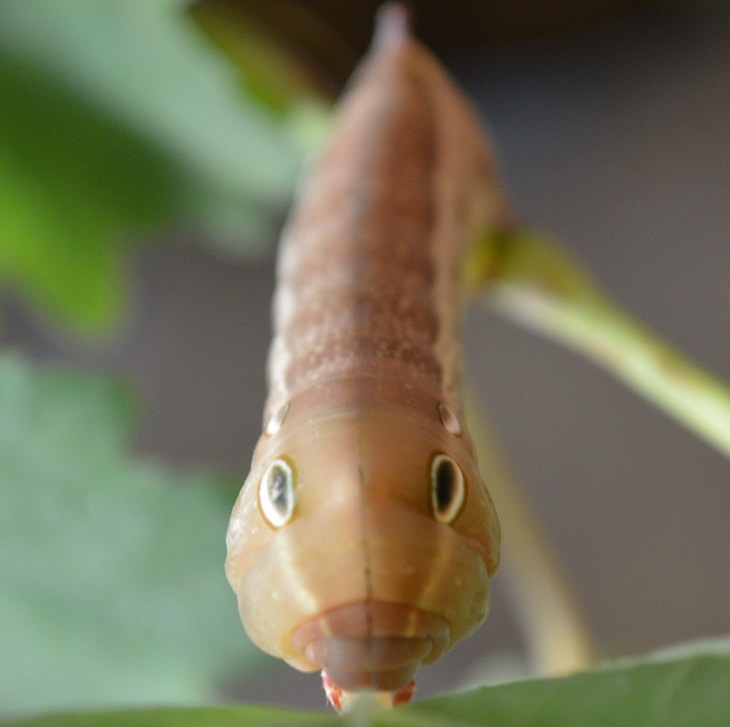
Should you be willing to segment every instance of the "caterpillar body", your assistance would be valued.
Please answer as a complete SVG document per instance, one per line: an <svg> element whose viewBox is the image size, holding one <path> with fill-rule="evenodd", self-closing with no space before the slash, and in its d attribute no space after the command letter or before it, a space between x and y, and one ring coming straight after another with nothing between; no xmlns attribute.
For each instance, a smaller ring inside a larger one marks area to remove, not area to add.
<svg viewBox="0 0 730 727"><path fill-rule="evenodd" d="M465 251L482 229L507 218L488 141L469 104L426 50L410 37L401 8L389 5L381 12L373 45L341 100L330 142L306 172L280 244L264 431L254 453L251 469L233 509L228 532L226 570L246 631L258 646L303 671L320 670L335 703L343 692L376 691L404 695L420 666L431 662L478 627L487 614L491 580L499 561L500 528L490 495L480 475L459 400L459 341L460 275Z"/></svg>

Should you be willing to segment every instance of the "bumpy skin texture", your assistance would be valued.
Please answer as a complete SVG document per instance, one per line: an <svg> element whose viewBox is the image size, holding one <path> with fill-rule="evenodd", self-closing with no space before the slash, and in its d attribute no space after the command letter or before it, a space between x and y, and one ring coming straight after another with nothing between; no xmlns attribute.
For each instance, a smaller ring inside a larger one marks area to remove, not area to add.
<svg viewBox="0 0 730 727"><path fill-rule="evenodd" d="M484 135L469 106L434 60L393 23L380 29L370 53L356 73L341 103L331 142L306 173L300 194L282 239L274 310L275 332L269 359L270 392L264 419L268 427L255 450L251 470L233 510L228 533L226 571L248 634L262 649L303 670L324 669L342 688L389 690L404 687L421 664L430 662L482 623L488 608L490 581L499 559L499 527L493 504L478 472L472 442L463 427L459 402L458 290L461 261L467 245L481 229L507 218ZM274 528L262 514L258 487L267 466L282 457L292 469L297 503L290 522ZM452 523L437 521L432 506L432 461L443 452L458 464L465 481L465 501Z"/></svg>

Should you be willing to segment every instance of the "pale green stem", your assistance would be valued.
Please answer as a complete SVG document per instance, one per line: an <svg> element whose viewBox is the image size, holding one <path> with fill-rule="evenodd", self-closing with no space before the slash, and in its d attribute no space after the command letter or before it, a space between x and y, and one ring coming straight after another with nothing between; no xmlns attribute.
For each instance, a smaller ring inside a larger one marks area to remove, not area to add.
<svg viewBox="0 0 730 727"><path fill-rule="evenodd" d="M555 555L521 491L498 452L492 432L472 390L466 392L466 411L469 429L475 442L480 470L495 503L502 528L502 564L498 576L505 585L525 636L532 671L544 676L556 676L586 669L594 663L595 652L591 637L576 599Z"/></svg>
<svg viewBox="0 0 730 727"><path fill-rule="evenodd" d="M558 244L536 234L522 233L485 237L476 247L466 269L466 282L473 292L484 290L493 306L502 314L589 357L724 453L730 457L730 388L665 342L606 296L590 278Z"/></svg>

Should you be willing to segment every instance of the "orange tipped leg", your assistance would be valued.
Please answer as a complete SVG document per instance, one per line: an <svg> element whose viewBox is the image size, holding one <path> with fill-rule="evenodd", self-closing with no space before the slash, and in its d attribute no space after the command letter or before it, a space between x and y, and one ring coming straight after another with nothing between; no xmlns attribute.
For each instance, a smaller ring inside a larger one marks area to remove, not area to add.
<svg viewBox="0 0 730 727"><path fill-rule="evenodd" d="M344 691L327 675L325 671L321 671L323 686L327 700L332 707L338 713L342 711Z"/></svg>
<svg viewBox="0 0 730 727"><path fill-rule="evenodd" d="M410 680L405 686L391 692L392 704L393 707L401 706L409 703L416 689L416 684L415 680Z"/></svg>
<svg viewBox="0 0 730 727"><path fill-rule="evenodd" d="M379 702L384 706L393 707L401 706L409 703L416 688L415 680L411 680L405 686L389 692L368 692L360 693L347 691L338 686L325 671L321 672L324 691L329 703L338 713L349 710L356 701L365 694Z"/></svg>

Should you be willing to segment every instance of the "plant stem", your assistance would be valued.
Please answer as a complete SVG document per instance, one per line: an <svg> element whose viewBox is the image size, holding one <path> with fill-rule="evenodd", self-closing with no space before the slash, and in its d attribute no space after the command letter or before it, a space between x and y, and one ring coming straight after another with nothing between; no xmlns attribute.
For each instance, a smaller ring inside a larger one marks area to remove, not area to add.
<svg viewBox="0 0 730 727"><path fill-rule="evenodd" d="M487 290L491 304L500 313L587 356L724 453L730 457L730 388L714 376L697 365L634 318L609 298L559 245L543 236L531 233L511 233L486 236L476 247L466 269L466 284L474 292Z"/></svg>
<svg viewBox="0 0 730 727"><path fill-rule="evenodd" d="M467 389L466 412L469 428L475 443L480 469L495 503L502 528L502 566L500 572L525 636L531 670L543 676L558 676L589 668L595 662L595 650L592 638L576 598L556 556L521 490L498 451L492 431L473 391Z"/></svg>

